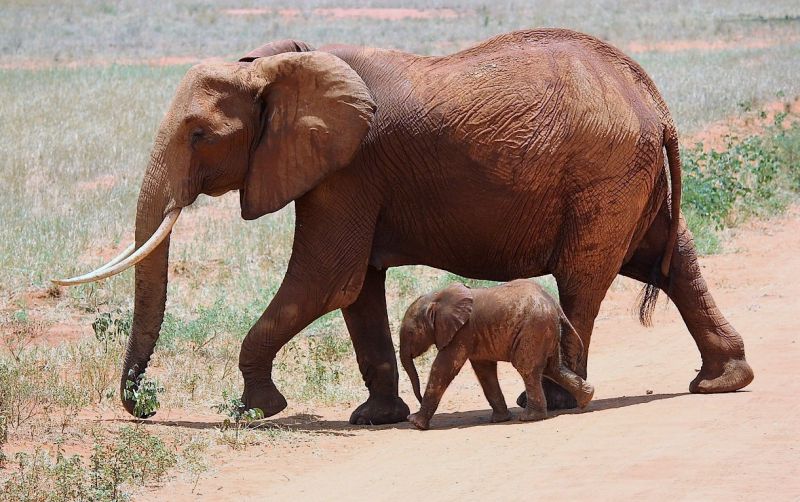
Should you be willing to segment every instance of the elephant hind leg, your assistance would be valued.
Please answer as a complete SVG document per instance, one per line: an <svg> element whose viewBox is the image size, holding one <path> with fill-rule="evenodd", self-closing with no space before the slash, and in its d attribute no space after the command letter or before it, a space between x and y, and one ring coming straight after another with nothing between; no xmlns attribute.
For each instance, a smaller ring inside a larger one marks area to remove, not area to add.
<svg viewBox="0 0 800 502"><path fill-rule="evenodd" d="M599 273L603 268L592 268L590 260L574 259L569 270L556 271L555 276L558 284L561 307L580 337L584 348L583 353L568 353L567 349L575 349L577 344L564 344L559 359L566 368L582 382L587 375L588 355L594 323L602 301L608 289L616 276L616 272L608 271L604 274ZM587 393L582 390L578 393L561 382L561 372L554 371L552 376L543 383L549 409L570 409L581 405L581 401L587 403L591 398L590 394L587 400ZM523 406L525 393L518 398L517 403ZM621 264L623 258L620 254L617 258ZM565 382L571 382L575 380L570 377ZM575 384L575 390L583 386Z"/></svg>
<svg viewBox="0 0 800 502"><path fill-rule="evenodd" d="M493 411L491 418L491 422L501 422L509 420L512 417L508 410L507 405L498 381L497 372L497 362L491 361L481 361L471 360L471 364L486 397Z"/></svg>
<svg viewBox="0 0 800 502"><path fill-rule="evenodd" d="M342 311L356 354L358 365L369 393L368 399L354 410L348 422L355 425L384 424L404 421L411 411L398 395L398 369L390 332L385 295L385 272L372 267L368 267L362 288L356 301Z"/></svg>
<svg viewBox="0 0 800 502"><path fill-rule="evenodd" d="M520 416L520 420L525 421L537 421L547 418L547 403L542 384L542 380L544 368L540 366L534 368L527 372L521 373L526 389L526 404L524 409Z"/></svg>
<svg viewBox="0 0 800 502"><path fill-rule="evenodd" d="M561 387L569 392L575 399L579 408L585 408L594 396L594 387L589 383L565 366L559 364L557 368L554 368L548 371L547 376Z"/></svg>
<svg viewBox="0 0 800 502"><path fill-rule="evenodd" d="M563 364L560 351L559 349L556 354L549 359L547 368L544 375L571 394L576 401L579 408L585 408L594 396L594 387Z"/></svg>
<svg viewBox="0 0 800 502"><path fill-rule="evenodd" d="M714 393L735 391L748 385L753 379L753 372L746 360L743 339L718 308L701 273L692 236L682 219L668 279L661 276L658 286L668 294L678 309L700 352L702 360L702 368L688 387L691 393ZM666 240L666 226L669 220L663 207L657 218L631 258L620 270L623 275L646 282L653 264L658 260Z"/></svg>

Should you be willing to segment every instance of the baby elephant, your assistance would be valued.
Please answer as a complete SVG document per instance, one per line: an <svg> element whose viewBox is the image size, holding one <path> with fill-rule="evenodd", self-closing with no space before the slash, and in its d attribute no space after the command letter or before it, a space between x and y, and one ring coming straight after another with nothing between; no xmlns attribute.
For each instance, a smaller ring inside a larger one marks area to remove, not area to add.
<svg viewBox="0 0 800 502"><path fill-rule="evenodd" d="M418 428L426 430L445 390L468 358L492 408L492 423L511 419L497 379L497 361L510 361L523 378L526 388L527 404L520 420L539 420L547 417L546 402L542 387L542 375L546 376L566 389L575 397L580 407L584 408L593 397L593 387L561 363L560 339L562 331L583 349L579 336L555 300L533 280L517 280L490 288L471 289L461 284L453 284L442 290L418 298L405 313L400 334L400 357L422 408L407 418ZM424 398L420 393L419 379L413 359L426 352L434 342L439 351L433 363Z"/></svg>

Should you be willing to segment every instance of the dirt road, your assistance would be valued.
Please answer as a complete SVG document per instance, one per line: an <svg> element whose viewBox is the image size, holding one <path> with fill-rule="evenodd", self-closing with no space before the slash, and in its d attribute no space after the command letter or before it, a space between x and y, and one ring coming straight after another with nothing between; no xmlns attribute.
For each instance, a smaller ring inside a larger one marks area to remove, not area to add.
<svg viewBox="0 0 800 502"><path fill-rule="evenodd" d="M243 453L227 450L215 459L214 471L193 488L191 480L179 479L154 492L140 494L141 500L470 500L479 496L497 500L589 499L594 500L800 500L800 335L800 209L778 219L742 228L730 243L731 253L702 259L703 269L721 308L745 339L748 359L757 376L745 391L722 395L689 395L686 388L700 364L699 355L674 306L660 303L652 329L640 327L631 313L639 285L620 281L610 291L597 322L591 349L589 379L598 391L586 412L561 414L539 423L488 424L489 410L470 368L465 368L449 390L429 432L414 431L408 424L368 428L348 426L349 409L325 410L316 418L293 416L279 420L299 431L314 431L307 441L289 441ZM501 382L510 405L523 386L509 365L503 366ZM406 382L400 386L407 403L415 403Z"/></svg>

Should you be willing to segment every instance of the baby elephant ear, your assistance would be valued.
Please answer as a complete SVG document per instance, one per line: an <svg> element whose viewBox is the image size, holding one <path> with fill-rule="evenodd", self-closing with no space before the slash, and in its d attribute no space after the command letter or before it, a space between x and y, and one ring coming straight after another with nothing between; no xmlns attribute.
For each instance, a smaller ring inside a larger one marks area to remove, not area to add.
<svg viewBox="0 0 800 502"><path fill-rule="evenodd" d="M440 292L434 299L434 327L437 349L441 350L450 343L455 335L471 317L473 308L473 292L463 284L457 283L449 286Z"/></svg>

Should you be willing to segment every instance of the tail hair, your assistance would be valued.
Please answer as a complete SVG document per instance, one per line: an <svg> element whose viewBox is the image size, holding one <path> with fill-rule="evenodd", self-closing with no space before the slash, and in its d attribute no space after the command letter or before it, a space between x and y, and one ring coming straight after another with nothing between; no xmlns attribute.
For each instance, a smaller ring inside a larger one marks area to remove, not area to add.
<svg viewBox="0 0 800 502"><path fill-rule="evenodd" d="M638 296L638 315L640 323L646 327L653 327L652 319L661 290L658 283L663 283L665 279L667 281L666 290L668 294L672 284L672 277L663 278L659 264L662 260L657 260L651 271L650 276Z"/></svg>

